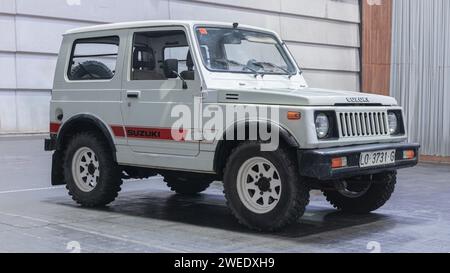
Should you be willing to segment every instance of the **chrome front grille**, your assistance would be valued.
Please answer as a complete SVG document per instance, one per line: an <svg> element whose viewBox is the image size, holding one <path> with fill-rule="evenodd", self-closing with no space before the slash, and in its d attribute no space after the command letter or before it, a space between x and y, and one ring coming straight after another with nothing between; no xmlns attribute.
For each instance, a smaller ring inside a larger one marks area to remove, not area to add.
<svg viewBox="0 0 450 273"><path fill-rule="evenodd" d="M341 112L337 113L340 132L341 137L358 137L381 136L385 136L389 134L387 115L386 111L361 111L355 112Z"/></svg>

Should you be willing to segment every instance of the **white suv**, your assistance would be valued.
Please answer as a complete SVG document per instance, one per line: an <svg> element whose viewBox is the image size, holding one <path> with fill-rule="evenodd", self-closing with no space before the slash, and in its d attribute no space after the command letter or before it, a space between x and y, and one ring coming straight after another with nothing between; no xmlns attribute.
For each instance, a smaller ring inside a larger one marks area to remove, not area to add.
<svg viewBox="0 0 450 273"><path fill-rule="evenodd" d="M301 217L308 203L310 189L322 190L328 201L338 209L358 213L367 213L378 209L391 197L396 181L396 169L417 165L419 145L404 143L407 138L402 110L394 98L346 91L337 91L308 88L301 71L287 47L277 34L269 30L232 23L172 21L146 21L87 27L68 31L64 36L56 68L50 111L50 138L45 141L45 149L53 152L52 185L65 184L74 200L84 206L103 206L113 201L120 190L122 179L145 178L160 174L171 189L179 194L196 194L202 192L214 181L223 181L225 197L232 212L242 224L257 230L277 230Z"/></svg>

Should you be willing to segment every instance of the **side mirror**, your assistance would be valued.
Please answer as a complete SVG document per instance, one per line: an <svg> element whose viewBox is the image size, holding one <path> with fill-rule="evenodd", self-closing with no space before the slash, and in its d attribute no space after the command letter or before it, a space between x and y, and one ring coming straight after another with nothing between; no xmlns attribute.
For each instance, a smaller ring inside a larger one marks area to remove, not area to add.
<svg viewBox="0 0 450 273"><path fill-rule="evenodd" d="M168 59L164 61L164 72L166 77L169 78L177 78L178 76L178 60L176 59Z"/></svg>
<svg viewBox="0 0 450 273"><path fill-rule="evenodd" d="M164 72L167 78L180 78L182 81L182 87L183 89L187 89L188 88L187 84L185 80L178 72L178 60L176 59L166 59L164 63Z"/></svg>

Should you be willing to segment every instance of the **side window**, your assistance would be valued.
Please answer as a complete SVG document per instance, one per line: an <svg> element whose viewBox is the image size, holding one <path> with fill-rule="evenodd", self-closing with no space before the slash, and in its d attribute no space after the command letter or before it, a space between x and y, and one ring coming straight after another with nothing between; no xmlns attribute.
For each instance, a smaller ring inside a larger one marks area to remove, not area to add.
<svg viewBox="0 0 450 273"><path fill-rule="evenodd" d="M69 80L77 81L78 80L100 80L113 79L115 72L119 46L119 37L115 36L110 37L103 37L84 39L79 39L74 42L68 69L67 74Z"/></svg>
<svg viewBox="0 0 450 273"><path fill-rule="evenodd" d="M139 32L135 33L133 37L131 75L131 80L166 80L170 78L177 78L177 73L186 80L194 80L194 69L185 32L181 30L173 30L169 31L157 31Z"/></svg>

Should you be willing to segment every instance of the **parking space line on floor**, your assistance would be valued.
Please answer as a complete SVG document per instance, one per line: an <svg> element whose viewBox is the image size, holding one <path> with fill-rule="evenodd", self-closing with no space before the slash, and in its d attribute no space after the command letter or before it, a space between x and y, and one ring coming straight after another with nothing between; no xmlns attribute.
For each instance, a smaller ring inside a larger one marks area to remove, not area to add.
<svg viewBox="0 0 450 273"><path fill-rule="evenodd" d="M23 192L38 191L48 190L55 189L63 188L65 186L55 186L51 187L48 187L36 188L22 189L14 190L0 191L0 194L17 193Z"/></svg>
<svg viewBox="0 0 450 273"><path fill-rule="evenodd" d="M99 236L115 240L123 241L123 242L136 244L141 245L152 248L158 248L164 251L179 253L185 253L187 252L179 249L177 249L163 246L155 244L146 243L141 241L130 239L129 239L119 236L112 235L82 228L80 228L65 224L58 224L58 226L73 230L90 234L90 235Z"/></svg>
<svg viewBox="0 0 450 273"><path fill-rule="evenodd" d="M5 212L0 211L0 214L5 216L21 218L28 220L39 222L41 222L47 224L52 224L51 222L40 218L37 218L29 216L16 214Z"/></svg>
<svg viewBox="0 0 450 273"><path fill-rule="evenodd" d="M115 240L123 241L123 242L136 244L141 245L152 248L157 248L163 251L179 253L186 253L186 251L174 248L164 246L156 244L152 244L136 240L124 238L124 237L112 235L91 230L83 228L75 227L69 224L61 223L56 223L48 221L44 219L23 215L11 213L3 212L0 211L0 215L22 218L23 219L34 221L45 223L47 225L57 227L61 227L96 236L99 236ZM22 233L26 236L27 234Z"/></svg>
<svg viewBox="0 0 450 273"><path fill-rule="evenodd" d="M40 191L56 189L64 188L65 186L63 185L61 186L56 186L37 188L22 189L12 190L0 191L0 194L19 193L24 192L36 191ZM126 181L128 182L144 182L147 180L157 180L162 179L162 178L158 176L156 177L151 177L147 179L132 179Z"/></svg>

